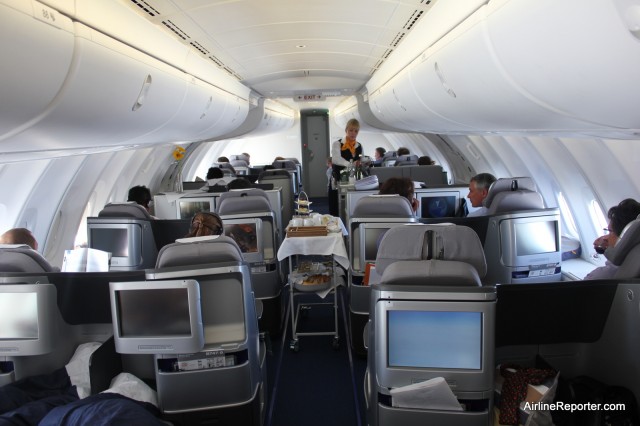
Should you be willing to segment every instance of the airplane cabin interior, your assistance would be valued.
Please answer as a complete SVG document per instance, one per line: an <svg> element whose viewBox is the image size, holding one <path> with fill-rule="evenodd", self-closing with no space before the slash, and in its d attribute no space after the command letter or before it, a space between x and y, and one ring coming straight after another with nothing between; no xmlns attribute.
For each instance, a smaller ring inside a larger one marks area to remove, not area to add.
<svg viewBox="0 0 640 426"><path fill-rule="evenodd" d="M309 426L455 425L640 425L640 137L640 0L325 0L0 0L0 424L83 425L87 424Z"/></svg>

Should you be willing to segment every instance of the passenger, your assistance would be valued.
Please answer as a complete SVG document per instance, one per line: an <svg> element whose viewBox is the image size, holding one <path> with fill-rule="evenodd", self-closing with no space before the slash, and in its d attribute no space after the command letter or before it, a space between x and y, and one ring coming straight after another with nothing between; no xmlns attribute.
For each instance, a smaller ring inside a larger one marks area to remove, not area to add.
<svg viewBox="0 0 640 426"><path fill-rule="evenodd" d="M353 165L357 168L360 164L360 158L362 155L362 146L356 139L360 129L360 124L357 119L350 119L347 123L345 129L345 138L333 142L331 150L333 176L336 182L340 182L340 174L353 160ZM330 188L328 192L329 210L330 214L334 216L339 216L338 205L338 192L337 188Z"/></svg>
<svg viewBox="0 0 640 426"><path fill-rule="evenodd" d="M391 177L386 180L379 189L379 194L384 195L397 194L403 196L408 199L414 212L417 212L418 206L419 205L418 201L415 197L415 190L413 182L410 178Z"/></svg>
<svg viewBox="0 0 640 426"><path fill-rule="evenodd" d="M490 187L496 180L495 176L489 173L481 173L471 178L469 185L469 192L467 196L473 207L480 208L466 215L469 217L473 217L486 215L488 210L487 208L483 206L483 200L487 197Z"/></svg>
<svg viewBox="0 0 640 426"><path fill-rule="evenodd" d="M420 165L435 165L435 161L432 160L430 156L422 156L418 158L417 164Z"/></svg>
<svg viewBox="0 0 640 426"><path fill-rule="evenodd" d="M218 186L223 187L227 185L230 181L234 179L234 177L225 177L223 171L218 167L209 167L206 177L208 183L200 188L200 189L204 191L208 191L211 187Z"/></svg>
<svg viewBox="0 0 640 426"><path fill-rule="evenodd" d="M410 152L408 148L405 147L401 147L397 149L397 156L405 156L410 155Z"/></svg>
<svg viewBox="0 0 640 426"><path fill-rule="evenodd" d="M245 160L247 164L248 167L250 164L250 154L245 152L242 153L242 154L245 158Z"/></svg>
<svg viewBox="0 0 640 426"><path fill-rule="evenodd" d="M378 166L382 164L383 157L386 151L383 147L376 147L374 153L374 159L373 164L374 166Z"/></svg>
<svg viewBox="0 0 640 426"><path fill-rule="evenodd" d="M222 169L230 170L232 174L232 175L236 176L236 171L230 163L228 157L224 156L220 156L217 160L217 163L219 163L219 168Z"/></svg>
<svg viewBox="0 0 640 426"><path fill-rule="evenodd" d="M197 212L194 216L191 222L191 227L189 233L184 237L187 238L222 235L223 231L223 223L221 218L214 212Z"/></svg>
<svg viewBox="0 0 640 426"><path fill-rule="evenodd" d="M594 240L594 248L597 252L602 253L609 247L614 247L619 239L626 226L640 215L640 203L633 199L629 198L622 201L616 206L611 207L608 211L608 218L609 220L607 229L608 233ZM617 266L606 260L605 265L601 267L596 268L584 277L585 280L602 279L613 278L617 270Z"/></svg>
<svg viewBox="0 0 640 426"><path fill-rule="evenodd" d="M236 178L227 184L227 189L230 190L234 190L251 188L251 182L244 178Z"/></svg>
<svg viewBox="0 0 640 426"><path fill-rule="evenodd" d="M37 252L38 249L38 244L36 239L29 229L23 228L13 228L0 235L0 244L22 244L27 245Z"/></svg>
<svg viewBox="0 0 640 426"><path fill-rule="evenodd" d="M331 179L333 174L332 163L332 158L330 157L328 157L326 162L327 166L326 174L327 178L327 184L329 191L331 188Z"/></svg>
<svg viewBox="0 0 640 426"><path fill-rule="evenodd" d="M139 185L131 188L128 193L128 197L127 201L131 202L135 202L144 207L148 211L152 218L157 219L156 217L152 215L151 209L150 204L151 206L152 199L150 189L143 185Z"/></svg>

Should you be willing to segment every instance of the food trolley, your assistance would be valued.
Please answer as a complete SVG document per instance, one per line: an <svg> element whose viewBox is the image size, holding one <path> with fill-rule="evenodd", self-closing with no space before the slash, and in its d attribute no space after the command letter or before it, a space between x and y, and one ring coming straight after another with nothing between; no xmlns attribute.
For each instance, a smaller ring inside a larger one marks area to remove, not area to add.
<svg viewBox="0 0 640 426"><path fill-rule="evenodd" d="M299 237L296 233L297 229L290 229L278 251L277 256L279 261L289 258L289 298L291 313L292 337L290 344L290 349L297 352L299 348L299 336L334 335L332 343L335 349L339 347L337 288L340 284L342 277L338 275L337 264L349 269L349 261L342 233L326 233L322 235L309 236L305 235L304 226L299 231ZM298 322L301 312L315 305L332 305L334 312L334 323L333 330L324 331L304 332L298 331ZM315 293L321 298L332 297L332 302L319 302L315 303L303 302L296 304L296 297L310 293ZM308 262L311 266L302 270L296 270L297 266L302 265L304 261L299 260L304 256L316 257L326 256L328 265L321 262ZM330 279L320 279L316 278L329 275ZM310 228L305 234L313 233Z"/></svg>

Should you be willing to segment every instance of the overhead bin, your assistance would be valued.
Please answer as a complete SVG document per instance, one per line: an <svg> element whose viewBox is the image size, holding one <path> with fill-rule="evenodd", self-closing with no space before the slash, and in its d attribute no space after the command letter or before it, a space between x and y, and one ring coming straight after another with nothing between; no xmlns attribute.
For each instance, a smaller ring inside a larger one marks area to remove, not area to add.
<svg viewBox="0 0 640 426"><path fill-rule="evenodd" d="M26 0L1 0L0 5L0 51L3 57L0 61L0 75L2 79L0 88L0 122L0 152L6 149L2 141L26 127L33 121L38 119L53 103L66 78L71 66L74 50L74 34L72 21L52 9L39 3Z"/></svg>
<svg viewBox="0 0 640 426"><path fill-rule="evenodd" d="M0 120L7 132L3 138L10 142L3 145L3 152L51 151L96 146L131 145L207 139L228 133L243 122L248 111L248 100L198 80L173 67L79 23L75 23L75 46L61 49L62 53L71 49L74 53L71 59L67 53L66 80L54 76L63 74L62 67L48 55L43 55L51 63L27 63L14 70L13 64L8 79L4 81L2 92L26 87L24 96L31 94L30 99L42 99L36 110L32 102L25 102L23 107L10 104L11 108L20 112L20 116L8 109ZM37 49L54 51L46 37L56 40L47 30L40 33L27 30ZM37 76L39 70L54 75L53 79ZM20 99L19 95L7 92L7 99ZM37 29L41 29L39 22L31 18ZM16 123L24 124L16 131ZM4 37L3 44L12 37ZM49 97L42 96L35 87Z"/></svg>
<svg viewBox="0 0 640 426"><path fill-rule="evenodd" d="M498 63L516 86L542 104L547 105L564 115L577 118L593 125L627 129L640 129L640 111L637 106L640 98L640 85L637 80L640 73L640 42L637 31L640 26L640 6L637 1L615 0L582 1L578 0L520 0L501 2L487 18L487 35L493 48Z"/></svg>
<svg viewBox="0 0 640 426"><path fill-rule="evenodd" d="M499 132L584 133L604 133L625 128L632 132L640 127L640 114L633 105L640 95L640 86L631 78L640 74L640 44L625 28L614 7L608 2L560 4L550 0L519 2L505 0L492 2L480 9L383 86L369 94L369 104L374 116L389 125L420 132L458 133Z"/></svg>

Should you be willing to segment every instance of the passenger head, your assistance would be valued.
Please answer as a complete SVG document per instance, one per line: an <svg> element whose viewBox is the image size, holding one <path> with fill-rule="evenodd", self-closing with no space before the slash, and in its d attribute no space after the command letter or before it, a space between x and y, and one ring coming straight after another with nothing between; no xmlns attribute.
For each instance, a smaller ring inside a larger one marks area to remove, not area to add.
<svg viewBox="0 0 640 426"><path fill-rule="evenodd" d="M29 246L34 250L38 250L38 244L35 238L32 233L28 229L24 228L13 228L0 235L0 244L25 244Z"/></svg>
<svg viewBox="0 0 640 426"><path fill-rule="evenodd" d="M489 187L497 180L492 174L488 173L481 173L471 178L469 186L469 192L467 196L471 203L472 207L481 207L483 204L483 200L488 196Z"/></svg>
<svg viewBox="0 0 640 426"><path fill-rule="evenodd" d="M637 218L640 213L640 203L631 198L629 198L622 201L617 205L609 209L608 214L609 223L607 228L610 232L609 237L609 245L613 246L622 233L624 229L629 223Z"/></svg>
<svg viewBox="0 0 640 426"><path fill-rule="evenodd" d="M149 211L150 209L150 203L152 199L150 189L143 185L138 185L140 186L135 186L130 189L128 193L128 197L127 201L131 201L143 206Z"/></svg>
<svg viewBox="0 0 640 426"><path fill-rule="evenodd" d="M386 151L383 147L376 147L374 153L374 158L377 160L381 160L384 155Z"/></svg>
<svg viewBox="0 0 640 426"><path fill-rule="evenodd" d="M360 129L360 124L358 120L354 118L353 118L349 120L348 121L345 127L346 138L351 140L355 140L356 139Z"/></svg>
<svg viewBox="0 0 640 426"><path fill-rule="evenodd" d="M434 165L435 163L436 162L432 160L430 156L420 156L417 162L418 165Z"/></svg>
<svg viewBox="0 0 640 426"><path fill-rule="evenodd" d="M217 160L218 163L229 163L229 161L228 157L224 156L219 156Z"/></svg>
<svg viewBox="0 0 640 426"><path fill-rule="evenodd" d="M397 155L399 156L410 155L410 152L408 148L404 147L401 147L397 149Z"/></svg>
<svg viewBox="0 0 640 426"><path fill-rule="evenodd" d="M280 161L285 160L285 158L281 156L276 156L274 160L275 161Z"/></svg>
<svg viewBox="0 0 640 426"><path fill-rule="evenodd" d="M206 175L207 180L214 179L219 179L224 177L224 173L223 172L220 168L216 167L212 167L208 169L207 176Z"/></svg>
<svg viewBox="0 0 640 426"><path fill-rule="evenodd" d="M221 218L216 213L210 212L200 212L195 214L191 222L191 227L189 233L185 236L186 238L206 236L221 235L223 232L223 223Z"/></svg>
<svg viewBox="0 0 640 426"><path fill-rule="evenodd" d="M386 195L397 194L408 199L412 206L414 213L417 209L418 205L414 195L415 191L413 182L410 178L391 177L386 180L379 189L379 194Z"/></svg>
<svg viewBox="0 0 640 426"><path fill-rule="evenodd" d="M236 178L227 184L227 188L228 190L239 189L244 189L251 188L251 181L250 183L247 179L241 178Z"/></svg>
<svg viewBox="0 0 640 426"><path fill-rule="evenodd" d="M250 154L245 152L243 152L242 154L245 158L246 156L245 161L248 163L246 164L250 164Z"/></svg>

